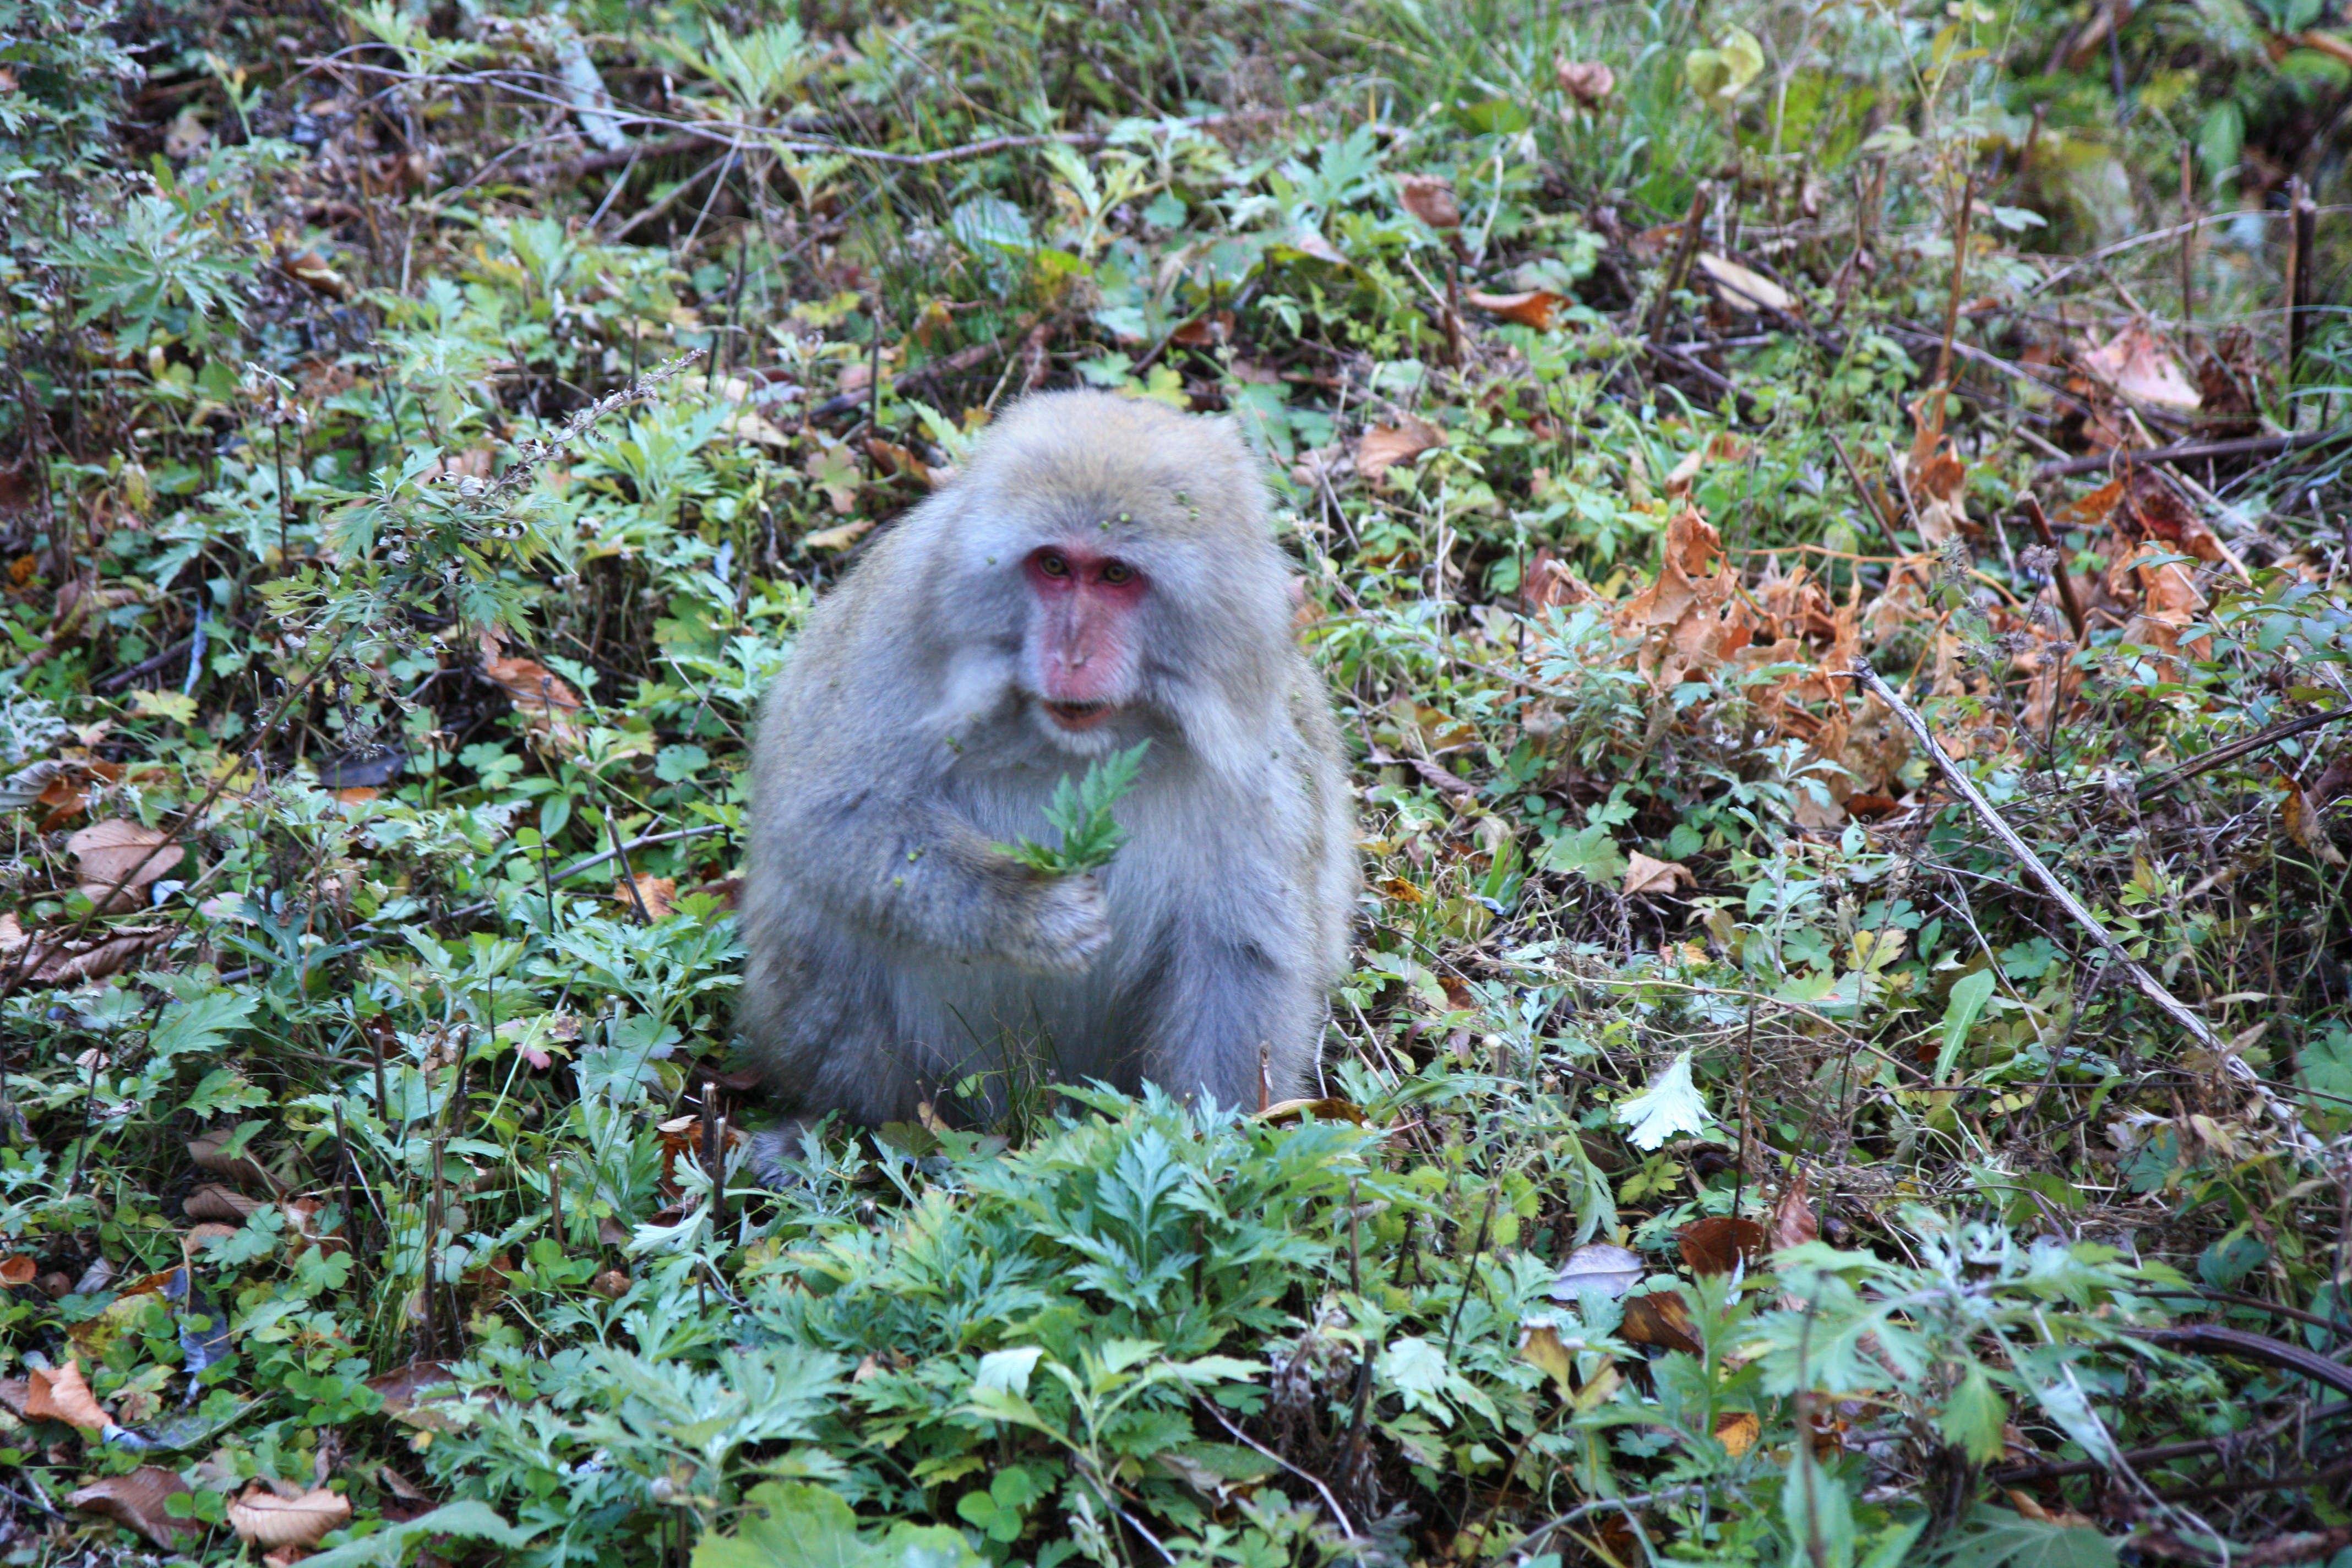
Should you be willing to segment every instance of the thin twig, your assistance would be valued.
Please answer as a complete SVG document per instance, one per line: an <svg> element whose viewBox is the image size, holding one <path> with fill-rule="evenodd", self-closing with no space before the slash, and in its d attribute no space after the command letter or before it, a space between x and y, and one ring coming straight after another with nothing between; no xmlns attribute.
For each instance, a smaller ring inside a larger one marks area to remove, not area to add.
<svg viewBox="0 0 2352 1568"><path fill-rule="evenodd" d="M1857 661L1853 670L1843 672L1879 698L1912 734L1947 783L2042 889L2076 923L2091 935L2149 1000L2221 1062L2221 1069L2262 1103L2284 1131L2287 1142L2306 1158L2316 1158L2320 1149L2293 1106L2280 1100L2196 1012L2172 995L2154 975L2137 961L2090 908L2068 889L1945 752L1924 721L1867 662Z"/></svg>
<svg viewBox="0 0 2352 1568"><path fill-rule="evenodd" d="M2021 498L2021 506L2044 546L2053 552L2053 574L2057 594L2078 646L2088 643L2087 617L2074 587L2065 554L2038 500L2029 493Z"/></svg>
<svg viewBox="0 0 2352 1568"><path fill-rule="evenodd" d="M2274 435L2205 442L2188 442L2149 448L2120 449L2041 465L2034 470L2034 482L2103 471L2117 463L2142 464L2210 458L2275 455L2352 438L2352 427L2290 435Z"/></svg>
<svg viewBox="0 0 2352 1568"><path fill-rule="evenodd" d="M2135 794L2142 802L2166 792L2194 776L2247 754L2352 715L2352 709L2341 709L2285 721L2226 744L2140 784Z"/></svg>

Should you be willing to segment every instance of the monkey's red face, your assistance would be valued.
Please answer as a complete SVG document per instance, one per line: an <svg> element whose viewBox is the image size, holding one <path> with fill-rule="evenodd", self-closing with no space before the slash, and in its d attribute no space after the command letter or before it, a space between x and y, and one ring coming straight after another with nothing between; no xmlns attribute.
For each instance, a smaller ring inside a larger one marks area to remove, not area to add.
<svg viewBox="0 0 2352 1568"><path fill-rule="evenodd" d="M1029 660L1043 710L1059 730L1079 733L1100 726L1132 700L1138 660L1139 615L1149 589L1143 575L1130 563L1064 543L1038 548L1024 563L1024 576L1036 603L1030 631Z"/></svg>

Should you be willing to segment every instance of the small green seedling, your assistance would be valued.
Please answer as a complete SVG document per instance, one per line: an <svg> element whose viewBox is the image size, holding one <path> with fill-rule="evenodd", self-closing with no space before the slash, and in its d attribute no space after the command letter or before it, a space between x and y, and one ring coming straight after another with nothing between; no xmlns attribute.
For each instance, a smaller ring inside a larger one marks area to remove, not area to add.
<svg viewBox="0 0 2352 1568"><path fill-rule="evenodd" d="M1112 817L1111 807L1134 787L1149 740L1089 765L1082 780L1075 783L1066 774L1044 811L1048 823L1061 830L1063 840L1059 849L1049 848L1025 837L1014 845L995 847L1039 872L1050 875L1076 875L1109 864L1129 836Z"/></svg>

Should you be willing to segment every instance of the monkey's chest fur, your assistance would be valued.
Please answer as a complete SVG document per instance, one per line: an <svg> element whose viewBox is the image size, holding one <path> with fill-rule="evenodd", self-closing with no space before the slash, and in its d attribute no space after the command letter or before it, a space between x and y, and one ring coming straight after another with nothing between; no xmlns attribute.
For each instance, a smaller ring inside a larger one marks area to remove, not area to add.
<svg viewBox="0 0 2352 1568"><path fill-rule="evenodd" d="M772 965L761 988L779 1000L765 1021L769 1072L789 1106L809 1116L835 1109L865 1124L913 1118L920 1103L952 1120L986 1121L1057 1084L1100 1082L1134 1093L1149 1079L1182 1096L1208 1090L1227 1107L1257 1104L1261 1044L1275 1061L1273 1094L1289 1093L1320 1025L1290 1000L1316 994L1324 980L1326 935L1303 924L1328 837L1299 743L1267 747L1262 764L1239 777L1215 773L1173 747L1115 811L1129 837L1113 863L1095 873L1108 913L1109 941L1083 973L1033 973L992 954L951 952L877 924L843 919L812 889L796 889L790 845L773 846L770 874L783 897L754 940L753 965ZM940 805L994 844L1054 837L1039 809L1054 781L1084 764L1041 750L1016 765L952 770L942 784Z"/></svg>

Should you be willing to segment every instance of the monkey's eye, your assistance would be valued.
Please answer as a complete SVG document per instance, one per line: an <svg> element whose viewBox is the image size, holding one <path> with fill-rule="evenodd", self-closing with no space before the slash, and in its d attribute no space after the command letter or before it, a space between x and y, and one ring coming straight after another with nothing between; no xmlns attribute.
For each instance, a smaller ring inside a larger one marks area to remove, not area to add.
<svg viewBox="0 0 2352 1568"><path fill-rule="evenodd" d="M1038 570L1045 575L1054 578L1064 578L1069 575L1069 565L1065 557L1058 553L1050 552L1039 555L1036 563Z"/></svg>
<svg viewBox="0 0 2352 1568"><path fill-rule="evenodd" d="M1122 585L1132 580L1134 574L1131 568L1125 563L1114 561L1105 564L1100 574L1102 583L1112 585Z"/></svg>

